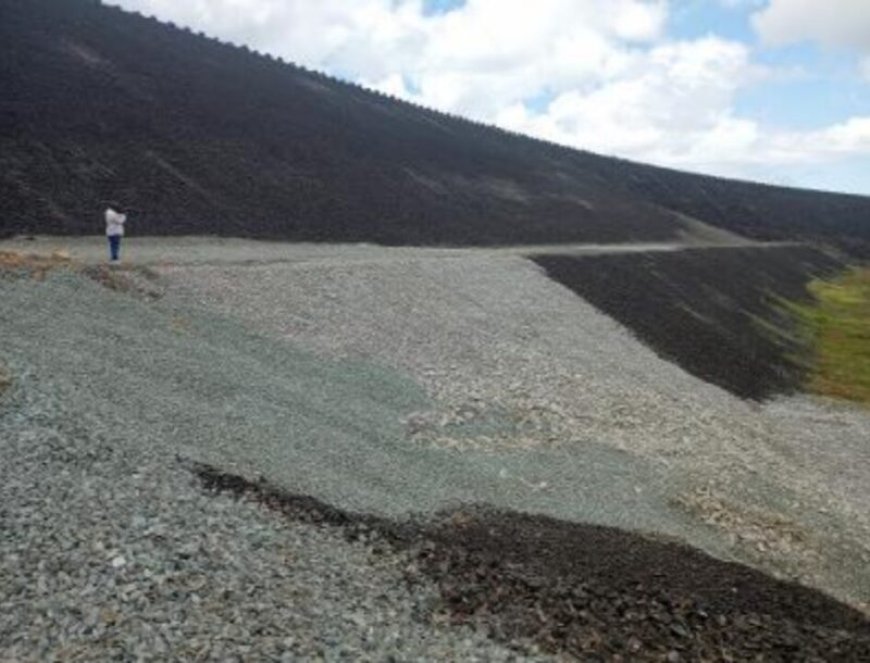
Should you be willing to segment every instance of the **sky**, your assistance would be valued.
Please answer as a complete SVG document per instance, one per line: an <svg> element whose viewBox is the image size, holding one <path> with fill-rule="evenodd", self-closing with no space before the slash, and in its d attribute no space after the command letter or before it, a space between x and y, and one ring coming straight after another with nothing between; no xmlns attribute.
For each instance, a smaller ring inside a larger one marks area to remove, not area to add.
<svg viewBox="0 0 870 663"><path fill-rule="evenodd" d="M442 111L582 149L697 172L803 187L870 194L870 0L438 0L106 0L112 4L172 22Z"/></svg>

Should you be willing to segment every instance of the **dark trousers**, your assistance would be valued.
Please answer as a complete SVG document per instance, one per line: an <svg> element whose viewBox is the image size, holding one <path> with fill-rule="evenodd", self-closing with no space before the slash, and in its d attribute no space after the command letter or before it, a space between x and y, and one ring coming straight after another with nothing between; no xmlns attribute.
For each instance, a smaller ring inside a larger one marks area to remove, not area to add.
<svg viewBox="0 0 870 663"><path fill-rule="evenodd" d="M111 260L115 261L119 260L121 240L121 236L109 236L108 239L109 243Z"/></svg>

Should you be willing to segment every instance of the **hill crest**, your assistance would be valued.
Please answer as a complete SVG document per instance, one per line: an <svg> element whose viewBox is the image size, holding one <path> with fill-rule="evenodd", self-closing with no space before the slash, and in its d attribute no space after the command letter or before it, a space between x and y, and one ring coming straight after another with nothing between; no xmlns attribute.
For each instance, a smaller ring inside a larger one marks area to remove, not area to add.
<svg viewBox="0 0 870 663"><path fill-rule="evenodd" d="M111 199L133 210L140 234L209 234L311 241L349 241L418 245L490 245L583 242L669 241L684 235L698 222L755 239L815 241L833 244L860 255L870 255L870 198L776 187L691 174L578 151L427 109L180 27L87 0L0 0L0 79L8 92L0 102L0 234L84 234L100 230L99 210Z"/></svg>

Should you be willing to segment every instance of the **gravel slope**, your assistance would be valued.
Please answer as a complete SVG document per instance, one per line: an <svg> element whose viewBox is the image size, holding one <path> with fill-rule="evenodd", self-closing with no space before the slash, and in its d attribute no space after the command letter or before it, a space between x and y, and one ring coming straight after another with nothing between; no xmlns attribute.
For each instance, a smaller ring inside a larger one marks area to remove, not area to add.
<svg viewBox="0 0 870 663"><path fill-rule="evenodd" d="M185 376L192 366L209 367L224 379L224 389L240 391L254 375L202 337L191 337L173 327L174 317L78 277L55 273L45 283L0 280L0 309L4 341L0 357L13 381L0 400L0 660L219 659L230 657L278 660L319 657L330 660L397 659L508 660L510 652L467 629L426 624L436 590L423 584L410 591L403 579L405 558L374 556L369 542L348 543L339 530L282 521L263 507L205 493L177 458L197 421L207 421L210 403L228 408L231 398L208 391L208 370L189 381ZM203 435L218 434L217 428L206 426Z"/></svg>
<svg viewBox="0 0 870 663"><path fill-rule="evenodd" d="M548 279L531 263L513 255L447 260L410 256L385 263L160 267L159 302L111 291L82 276L53 272L44 280L0 278L1 366L11 381L0 396L0 528L11 535L0 538L0 653L12 659L135 657L137 652L218 658L225 655L359 657L496 659L512 655L468 629L432 625L433 606L446 589L437 575L408 590L405 569L415 553L373 554L373 542L348 543L338 530L282 520L257 506L204 494L185 468L189 460L201 461L354 511L393 517L435 512L460 501L677 536L724 558L733 557L817 587L857 605L867 602L868 525L867 414L806 399L786 399L761 407L744 403L659 359L615 323ZM835 481L846 463L852 464L844 482Z"/></svg>
<svg viewBox="0 0 870 663"><path fill-rule="evenodd" d="M420 450L454 451L480 477L496 474L506 480L505 489L490 490L483 480L474 487L473 499L571 519L661 532L683 538L718 555L731 556L826 589L859 605L870 601L870 579L863 570L870 561L870 478L867 463L870 419L865 411L807 399L783 399L767 406L745 402L659 358L624 329L566 289L547 279L535 265L517 256L468 255L465 260L422 259L411 253L406 260L352 264L281 264L241 267L216 265L168 267L160 271L169 282L169 299L190 297L244 321L250 327L328 357L365 358L408 374L423 387L435 406L414 412L406 421L406 433ZM847 483L831 480L843 460L851 459L854 478ZM266 474L280 485L291 486L277 467ZM812 418L839 422L835 437L828 426L813 425ZM791 410L807 425L791 424ZM812 449L827 448L824 458Z"/></svg>

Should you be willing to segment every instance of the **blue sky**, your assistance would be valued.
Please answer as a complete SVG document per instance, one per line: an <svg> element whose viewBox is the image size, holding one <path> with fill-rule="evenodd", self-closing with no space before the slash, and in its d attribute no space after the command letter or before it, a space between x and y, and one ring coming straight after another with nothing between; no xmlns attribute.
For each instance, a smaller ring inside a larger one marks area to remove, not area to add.
<svg viewBox="0 0 870 663"><path fill-rule="evenodd" d="M870 0L534 0L241 0L111 0L124 7L171 20L424 105L579 148L698 172L870 195Z"/></svg>
<svg viewBox="0 0 870 663"><path fill-rule="evenodd" d="M764 45L751 25L751 17L760 4L746 3L741 7L730 7L720 2L705 0L684 0L674 4L669 25L671 35L678 39L691 39L713 34L750 45L758 62L772 67L795 70L795 75L742 91L735 102L740 113L756 117L762 122L800 130L823 127L847 116L870 112L870 83L860 76L860 54L857 50L823 47L811 40L777 46ZM867 12L870 17L870 0L867 1Z"/></svg>
<svg viewBox="0 0 870 663"><path fill-rule="evenodd" d="M452 10L460 8L465 4L465 0L425 0L424 5L424 13L428 15L441 14L449 13Z"/></svg>

